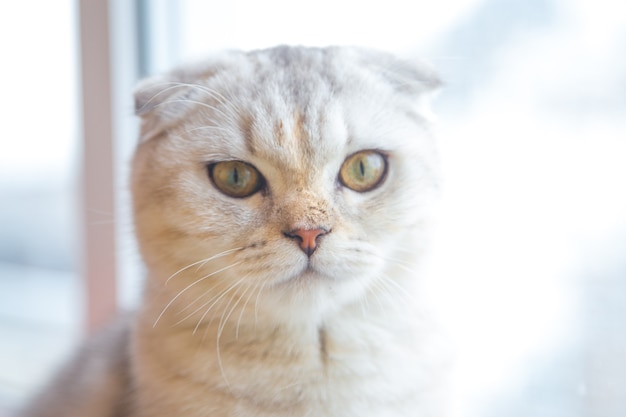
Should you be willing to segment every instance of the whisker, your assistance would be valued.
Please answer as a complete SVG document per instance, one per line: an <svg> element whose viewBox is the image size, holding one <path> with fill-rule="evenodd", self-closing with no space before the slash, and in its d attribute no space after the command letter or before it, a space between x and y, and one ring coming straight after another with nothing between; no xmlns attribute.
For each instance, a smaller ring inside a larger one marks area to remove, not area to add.
<svg viewBox="0 0 626 417"><path fill-rule="evenodd" d="M369 302L368 297L360 297L365 305L366 309L366 311L370 311L371 309Z"/></svg>
<svg viewBox="0 0 626 417"><path fill-rule="evenodd" d="M254 315L255 317L255 327L256 327L258 320L258 305L260 296L264 288L268 281L267 279L266 281L264 281L260 288L255 301Z"/></svg>
<svg viewBox="0 0 626 417"><path fill-rule="evenodd" d="M418 253L418 251L414 248L409 249L402 247L396 247L395 246L394 251L406 253L414 255Z"/></svg>
<svg viewBox="0 0 626 417"><path fill-rule="evenodd" d="M221 293L217 299L216 298L198 321L192 333L195 335L200 325L204 320L208 314L217 303L232 290L242 283L248 276L244 276L237 281L228 288ZM203 307L212 301L208 301L207 303L203 304L202 308Z"/></svg>
<svg viewBox="0 0 626 417"><path fill-rule="evenodd" d="M175 327L191 317L218 298L223 293L219 292L218 293L191 312L174 324ZM175 315L179 315L188 310L193 305L198 302L208 294L214 289L210 288L205 291L194 300L178 312Z"/></svg>
<svg viewBox="0 0 626 417"><path fill-rule="evenodd" d="M385 275L381 275L379 282L384 285L388 289L394 289L397 294L401 296L400 299L404 302L409 306L414 305L417 301L414 296L410 293L403 287L389 277Z"/></svg>
<svg viewBox="0 0 626 417"><path fill-rule="evenodd" d="M142 112L144 108L149 108L149 105L160 96L167 93L171 90L172 90L184 87L186 85L181 85L180 83L172 82L165 82L161 84L165 86L169 84L170 86L165 88L161 90L156 93L145 102L143 106L139 109L137 110L141 113Z"/></svg>
<svg viewBox="0 0 626 417"><path fill-rule="evenodd" d="M387 287L382 284L379 280L374 280L373 286L374 284L375 289L372 293L378 304L381 310L384 310L384 306L379 296L379 292L384 292L388 294L389 294L389 291Z"/></svg>
<svg viewBox="0 0 626 417"><path fill-rule="evenodd" d="M180 269L173 274L164 282L166 286L169 282L169 281L182 272L196 265L201 264L199 268L200 268L210 261L216 259L237 251L244 249L244 247L239 247L230 249L211 256L188 265Z"/></svg>
<svg viewBox="0 0 626 417"><path fill-rule="evenodd" d="M232 115L235 115L243 113L237 104L231 100L228 99L222 94L218 91L210 88L204 85L189 83L185 83L179 82L178 85L190 87L196 90L199 90L205 93L211 98L215 99L223 105L230 111L236 112Z"/></svg>
<svg viewBox="0 0 626 417"><path fill-rule="evenodd" d="M410 273L414 274L417 272L414 268L415 266L409 262L404 260L391 257L387 256L383 256L378 253L374 251L368 251L368 254L383 260L387 262L391 262L395 265Z"/></svg>
<svg viewBox="0 0 626 417"><path fill-rule="evenodd" d="M233 306L227 314L225 314L233 300L232 295L224 308L218 326L216 340L216 355L221 374L227 387L230 387L230 385L224 369L221 355L220 342L223 331L230 317L245 294L251 287L249 284L248 286L242 295L238 297ZM196 332L198 327L212 308L227 294L246 280L249 275L245 275L234 284L222 293L222 294L207 310L200 319L195 328L193 334ZM212 321L212 318L207 326L203 337L203 341Z"/></svg>
<svg viewBox="0 0 626 417"><path fill-rule="evenodd" d="M400 307L412 308L410 307L415 303L411 303L406 294L402 293L403 292L398 293L398 289L390 285L391 278L387 276L381 276L377 287L380 291L385 297L388 301L386 306L391 308L397 312L403 313L403 309Z"/></svg>
<svg viewBox="0 0 626 417"><path fill-rule="evenodd" d="M164 308L157 318L153 325L154 329L164 314L175 301L184 293L192 287L205 280L215 275L238 265L241 264L241 260L240 262L236 262L211 273L197 280L190 284L178 293Z"/></svg>
<svg viewBox="0 0 626 417"><path fill-rule="evenodd" d="M368 313L363 297L359 297L359 304L361 311L362 315L365 317L367 317L367 313Z"/></svg>
<svg viewBox="0 0 626 417"><path fill-rule="evenodd" d="M222 131L226 133L232 133L232 130L230 129L218 126L208 125L204 125L206 126L200 126L193 128L185 130L184 133L189 133L201 130L213 130Z"/></svg>
<svg viewBox="0 0 626 417"><path fill-rule="evenodd" d="M416 273L416 270L406 265L400 261L395 261L392 259L387 259L390 261L395 262L395 265L404 270L407 272L414 274Z"/></svg>
<svg viewBox="0 0 626 417"><path fill-rule="evenodd" d="M260 284L258 281L254 286L254 288L250 293L246 299L239 315L239 317L237 321L235 337L237 341L239 337L239 330L242 318L249 301L254 294L255 291L259 288ZM252 288L251 284L248 289Z"/></svg>
<svg viewBox="0 0 626 417"><path fill-rule="evenodd" d="M303 385L301 381L296 381L277 389L275 394L272 398L272 402L275 401L282 392L287 390L290 388L299 386Z"/></svg>
<svg viewBox="0 0 626 417"><path fill-rule="evenodd" d="M221 318L220 319L220 323L218 327L218 333L217 335L218 343L220 338L228 320L246 293L251 287L251 285L248 285L243 293L239 296L227 315L225 317L224 315L230 304L232 301L232 297L229 302L225 307ZM247 275L241 279L247 279L249 275Z"/></svg>
<svg viewBox="0 0 626 417"><path fill-rule="evenodd" d="M236 301L228 313L227 315L226 312L232 301L232 296L228 303L225 307L221 317L217 332L216 343L216 354L221 373L227 386L229 386L228 378L226 376L221 356L220 342L223 331L230 317L245 294L251 287L249 284L248 286L242 295L238 297ZM238 337L238 332L236 333L236 337ZM244 278L248 278L247 274ZM236 331L238 331L238 327Z"/></svg>
<svg viewBox="0 0 626 417"><path fill-rule="evenodd" d="M176 103L180 103L195 104L205 108L209 109L218 113L224 117L224 118L232 123L236 122L235 121L232 114L227 114L217 107L197 100L187 99L169 99L157 104L155 107L160 106L164 106L170 104Z"/></svg>
<svg viewBox="0 0 626 417"><path fill-rule="evenodd" d="M160 96L167 93L173 89L190 88L206 93L208 97L215 99L221 104L225 106L231 113L232 116L242 113L240 108L233 102L229 100L220 93L205 86L199 84L172 81L168 82L163 82L162 85L169 85L169 86L159 91L155 94L146 102L142 108L149 107L150 104ZM157 103L154 107L161 105L163 103Z"/></svg>

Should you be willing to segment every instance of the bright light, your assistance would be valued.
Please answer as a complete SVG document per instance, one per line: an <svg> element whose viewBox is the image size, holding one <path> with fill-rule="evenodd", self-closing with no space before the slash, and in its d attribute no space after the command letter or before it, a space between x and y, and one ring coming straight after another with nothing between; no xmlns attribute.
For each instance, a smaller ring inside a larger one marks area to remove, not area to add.
<svg viewBox="0 0 626 417"><path fill-rule="evenodd" d="M58 178L68 179L72 170L76 153L78 116L77 111L77 62L76 58L74 8L71 0L48 2L37 2L36 13L31 2L12 2L8 5L3 5L0 15L0 49L6 58L0 67L0 90L2 94L0 109L2 115L2 133L0 137L0 182L15 184L27 182L46 182Z"/></svg>
<svg viewBox="0 0 626 417"><path fill-rule="evenodd" d="M297 2L286 0L271 0L267 1L239 0L223 3L217 8L214 3L198 0L186 0L182 2L185 13L183 18L182 57L190 57L205 54L207 50L228 48L251 49L267 47L279 44L299 44L315 46L342 44L365 46L399 52L406 52L427 44L483 1L481 0L451 0L429 3L423 7L401 0L378 2L320 0L313 2Z"/></svg>

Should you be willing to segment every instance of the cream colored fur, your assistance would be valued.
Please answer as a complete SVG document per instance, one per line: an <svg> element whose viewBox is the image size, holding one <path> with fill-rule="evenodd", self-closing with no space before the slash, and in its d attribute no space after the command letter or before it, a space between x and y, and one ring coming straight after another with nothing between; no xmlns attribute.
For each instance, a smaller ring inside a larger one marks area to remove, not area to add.
<svg viewBox="0 0 626 417"><path fill-rule="evenodd" d="M42 400L25 416L216 417L296 417L441 416L444 352L418 286L422 279L419 267L438 181L437 156L427 126L423 103L439 82L430 72L381 53L353 48L277 48L247 53L234 52L142 82L136 91L137 113L142 117L142 132L133 167L133 194L137 236L148 273L144 299L136 315L104 342L105 366L85 374L84 365L72 365L68 385L82 379L92 381L78 390L55 392L56 401ZM256 167L268 182L263 190L246 198L232 198L215 189L206 171L210 162L242 160ZM388 156L388 171L381 186L361 194L342 186L337 177L345 158L360 150L378 150ZM284 232L317 227L329 229L310 259ZM74 407L61 408L63 395L72 395Z"/></svg>

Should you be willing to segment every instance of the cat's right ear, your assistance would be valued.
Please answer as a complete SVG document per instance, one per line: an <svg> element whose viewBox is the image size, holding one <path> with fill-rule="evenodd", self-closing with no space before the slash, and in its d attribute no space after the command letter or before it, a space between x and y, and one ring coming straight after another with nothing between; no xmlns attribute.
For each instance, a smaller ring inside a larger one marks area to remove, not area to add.
<svg viewBox="0 0 626 417"><path fill-rule="evenodd" d="M142 141L146 141L157 136L182 118L193 108L194 100L190 97L194 90L191 84L174 78L167 78L160 76L144 79L139 83L134 92L135 108L135 114L141 117L141 130L140 137Z"/></svg>
<svg viewBox="0 0 626 417"><path fill-rule="evenodd" d="M143 142L161 134L173 125L181 120L193 110L207 93L207 88L202 84L207 80L214 77L227 70L234 65L240 65L243 54L236 51L229 51L215 56L208 60L190 65L184 65L177 68L164 75L148 78L140 82L137 86L134 93L135 105L135 114L141 117L142 121L140 137Z"/></svg>

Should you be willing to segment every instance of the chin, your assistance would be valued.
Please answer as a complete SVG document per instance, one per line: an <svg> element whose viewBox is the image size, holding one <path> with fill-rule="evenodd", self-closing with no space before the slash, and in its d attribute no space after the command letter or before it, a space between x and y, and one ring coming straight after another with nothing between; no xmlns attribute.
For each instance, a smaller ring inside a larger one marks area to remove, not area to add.
<svg viewBox="0 0 626 417"><path fill-rule="evenodd" d="M301 272L287 276L275 282L269 290L272 295L268 299L268 309L280 308L280 317L296 321L303 320L309 322L321 322L353 306L357 306L361 312L361 304L367 304L366 297L373 278L373 274L332 274L308 265Z"/></svg>

